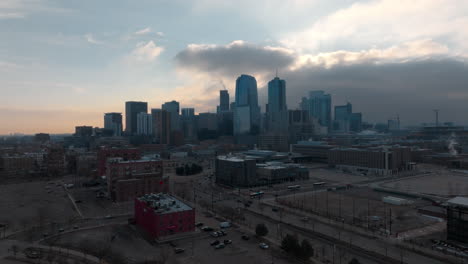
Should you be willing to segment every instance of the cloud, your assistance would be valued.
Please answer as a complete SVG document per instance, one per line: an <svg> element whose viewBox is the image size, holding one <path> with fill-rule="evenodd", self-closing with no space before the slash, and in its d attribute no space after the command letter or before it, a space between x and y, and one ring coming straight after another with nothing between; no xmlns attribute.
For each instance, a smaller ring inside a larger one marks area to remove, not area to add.
<svg viewBox="0 0 468 264"><path fill-rule="evenodd" d="M0 19L18 19L26 17L24 13L16 12L9 12L7 13L0 13Z"/></svg>
<svg viewBox="0 0 468 264"><path fill-rule="evenodd" d="M337 65L344 65L367 62L377 64L395 62L404 62L404 61L438 57L443 56L450 56L449 48L445 45L435 42L430 39L422 39L403 43L399 45L394 45L390 47L381 49L373 48L366 50L356 51L358 52L342 50L332 52L328 52L316 54L306 54L298 56L295 64L291 69L299 68L308 64L317 65L328 68Z"/></svg>
<svg viewBox="0 0 468 264"><path fill-rule="evenodd" d="M408 0L404 1L384 0L376 0L372 1L359 2L338 10L316 21L306 29L295 32L284 34L281 42L288 47L308 52L332 51L346 47L354 49L366 48L370 45L384 46L421 39L443 39L455 53L468 53L468 31L464 29L468 28L468 1L460 0L445 1L441 0Z"/></svg>
<svg viewBox="0 0 468 264"><path fill-rule="evenodd" d="M130 57L134 60L138 62L153 62L164 50L164 48L160 46L157 46L153 40L146 42L141 42L136 45L136 47L131 53Z"/></svg>
<svg viewBox="0 0 468 264"><path fill-rule="evenodd" d="M165 35L163 32L159 31L160 32L156 32L156 35L160 37L166 36Z"/></svg>
<svg viewBox="0 0 468 264"><path fill-rule="evenodd" d="M139 30L134 33L136 35L145 35L151 33L152 31L150 27L146 27L146 28Z"/></svg>
<svg viewBox="0 0 468 264"><path fill-rule="evenodd" d="M0 0L0 19L20 19L25 18L32 14L39 13L68 13L72 10L52 6L48 1L42 0Z"/></svg>
<svg viewBox="0 0 468 264"><path fill-rule="evenodd" d="M96 40L92 34L88 33L89 34L85 34L84 37L88 43L99 45L103 44L103 42L101 41Z"/></svg>
<svg viewBox="0 0 468 264"><path fill-rule="evenodd" d="M212 74L224 76L235 76L244 73L256 73L260 74L266 71L273 71L277 68L282 68L291 64L295 59L293 51L280 47L262 46L250 44L243 41L238 40L225 45L190 44L187 48L177 54L175 58L179 69L185 69L194 71L205 72Z"/></svg>
<svg viewBox="0 0 468 264"><path fill-rule="evenodd" d="M429 39L421 39L390 46L385 48L372 48L355 52L344 50L314 54L296 52L289 48L254 45L241 41L236 41L226 45L190 45L176 56L177 66L183 74L192 76L192 82L178 88L178 97L190 101L192 96L185 95L188 89L202 95L194 103L205 109L203 102L210 103L216 102L220 85L209 85L220 80L226 84L231 94L234 94L235 78L242 73L252 74L258 79L260 102L263 107L266 101L266 82L274 77L276 66L280 69L280 77L287 81L288 107L292 109L297 107L300 100L309 90L324 90L332 94L334 104L342 104L349 100L353 104L356 111L362 111L366 120L374 122L382 121L399 114L405 124L431 120L430 109L436 108L444 109L446 121L451 120L466 123L465 118L460 114L468 111L468 106L462 98L467 98L468 76L467 58L453 56L447 46Z"/></svg>

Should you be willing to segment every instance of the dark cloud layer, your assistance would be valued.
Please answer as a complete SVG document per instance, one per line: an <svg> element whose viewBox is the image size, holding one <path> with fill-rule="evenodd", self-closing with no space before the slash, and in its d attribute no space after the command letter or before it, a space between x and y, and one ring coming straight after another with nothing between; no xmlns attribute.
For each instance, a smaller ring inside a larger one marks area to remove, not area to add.
<svg viewBox="0 0 468 264"><path fill-rule="evenodd" d="M368 60L329 67L325 67L321 65L307 64L293 70L286 70L296 59L295 55L281 50L273 50L251 45L241 45L215 46L202 49L187 49L179 53L176 58L178 65L183 68L205 73L209 76L215 73L225 76L227 80L232 79L231 87L236 80L232 77L242 73L270 73L273 79L275 68L281 68L280 77L287 81L287 102L290 109L296 108L301 98L307 95L309 90L323 90L333 95L333 105L342 104L348 101L352 103L355 110L363 112L364 119L373 122L384 121L399 114L404 124L418 124L422 122L433 122L433 109L440 109L440 120L445 121L453 121L463 124L468 124L468 67L466 63L455 58L433 58L429 57L396 62ZM260 102L263 108L266 101L266 87L260 87Z"/></svg>
<svg viewBox="0 0 468 264"><path fill-rule="evenodd" d="M293 54L281 49L274 49L240 42L238 43L234 42L225 46L195 46L189 47L176 55L176 60L178 67L200 71L220 74L226 76L238 75L242 73L255 73L261 71L273 71L277 68L282 68L291 64L295 59Z"/></svg>
<svg viewBox="0 0 468 264"><path fill-rule="evenodd" d="M356 64L345 66L338 66L328 69L320 67L305 67L294 71L286 72L283 77L287 82L288 103L290 108L295 107L302 96L306 95L307 91L318 89L324 90L332 94L334 104L342 104L348 101L352 103L355 110L363 112L365 119L372 121L383 121L399 114L404 124L410 124L433 121L432 109L440 109L442 121L454 121L466 124L468 120L468 65L453 59L435 60L428 59L426 60L401 63L373 64Z"/></svg>

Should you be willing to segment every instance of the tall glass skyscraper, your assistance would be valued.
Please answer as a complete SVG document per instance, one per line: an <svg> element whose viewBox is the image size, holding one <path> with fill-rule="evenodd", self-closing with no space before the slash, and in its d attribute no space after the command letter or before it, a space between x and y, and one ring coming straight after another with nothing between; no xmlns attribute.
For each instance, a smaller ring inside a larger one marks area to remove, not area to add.
<svg viewBox="0 0 468 264"><path fill-rule="evenodd" d="M301 105L302 109L308 111L310 116L317 118L320 125L329 128L331 127L331 94L325 94L324 91L318 90L320 91L313 91L309 92L309 98L303 98Z"/></svg>
<svg viewBox="0 0 468 264"><path fill-rule="evenodd" d="M267 120L266 127L268 132L278 133L281 132L287 132L288 126L288 115L286 101L286 82L276 77L268 83L268 103L266 109L266 114Z"/></svg>
<svg viewBox="0 0 468 264"><path fill-rule="evenodd" d="M260 109L258 103L258 99L257 84L256 79L252 76L246 75L242 75L236 79L235 103L234 124L234 134L258 134L260 125Z"/></svg>
<svg viewBox="0 0 468 264"><path fill-rule="evenodd" d="M220 98L219 96L220 102L218 112L224 112L229 111L230 104L229 99L229 94L227 90L220 90Z"/></svg>

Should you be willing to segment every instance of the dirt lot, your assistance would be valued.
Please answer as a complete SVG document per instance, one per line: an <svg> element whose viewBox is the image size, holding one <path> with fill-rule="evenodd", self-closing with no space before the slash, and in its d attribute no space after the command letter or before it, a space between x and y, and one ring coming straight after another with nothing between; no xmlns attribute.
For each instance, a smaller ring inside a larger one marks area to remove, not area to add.
<svg viewBox="0 0 468 264"><path fill-rule="evenodd" d="M0 185L0 222L8 223L10 232L16 230L22 229L25 227L33 225L46 224L52 221L63 222L67 221L78 216L74 209L61 184L56 181L50 182L45 181L41 182L31 182L18 184Z"/></svg>
<svg viewBox="0 0 468 264"><path fill-rule="evenodd" d="M460 172L454 172L447 170L437 170L428 175L391 182L380 185L383 187L392 188L401 191L413 192L443 196L447 196L468 195L468 174L458 173Z"/></svg>
<svg viewBox="0 0 468 264"><path fill-rule="evenodd" d="M416 200L412 205L406 206L399 206L387 204L382 202L382 197L389 195L382 193L373 191L367 188L355 188L347 190L299 194L285 198L278 198L278 202L290 206L324 216L327 216L338 219L344 219L345 222L367 227L368 223L370 227L377 229L390 229L390 216L392 220L392 233L408 230L428 225L435 222L434 220L422 217L417 214L417 207L428 205L428 202Z"/></svg>
<svg viewBox="0 0 468 264"><path fill-rule="evenodd" d="M329 169L327 168L320 168L318 169L310 169L309 172L309 176L311 179L315 179L324 181L328 181L341 183L346 184L358 182L368 180L369 178L364 176L349 174L344 173L338 170Z"/></svg>

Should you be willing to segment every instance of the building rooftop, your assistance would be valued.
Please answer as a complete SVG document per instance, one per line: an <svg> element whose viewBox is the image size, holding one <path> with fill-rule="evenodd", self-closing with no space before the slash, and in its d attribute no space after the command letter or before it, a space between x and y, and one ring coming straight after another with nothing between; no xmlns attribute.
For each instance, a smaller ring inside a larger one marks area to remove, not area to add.
<svg viewBox="0 0 468 264"><path fill-rule="evenodd" d="M192 210L192 208L179 200L167 194L161 193L155 194L147 194L137 198L139 201L146 202L147 205L155 210L155 212L159 214L164 214Z"/></svg>
<svg viewBox="0 0 468 264"><path fill-rule="evenodd" d="M122 158L110 158L109 157L108 162L113 163L139 163L148 162L157 161L161 161L161 159L156 158L144 157L144 158L137 160L125 160Z"/></svg>
<svg viewBox="0 0 468 264"><path fill-rule="evenodd" d="M457 197L456 197L447 201L448 205L453 206L458 206L468 208L468 197L463 197L459 196Z"/></svg>
<svg viewBox="0 0 468 264"><path fill-rule="evenodd" d="M222 160L234 162L244 162L246 160L251 160L255 158L253 157L245 157L229 155L223 155L216 157L220 160Z"/></svg>

